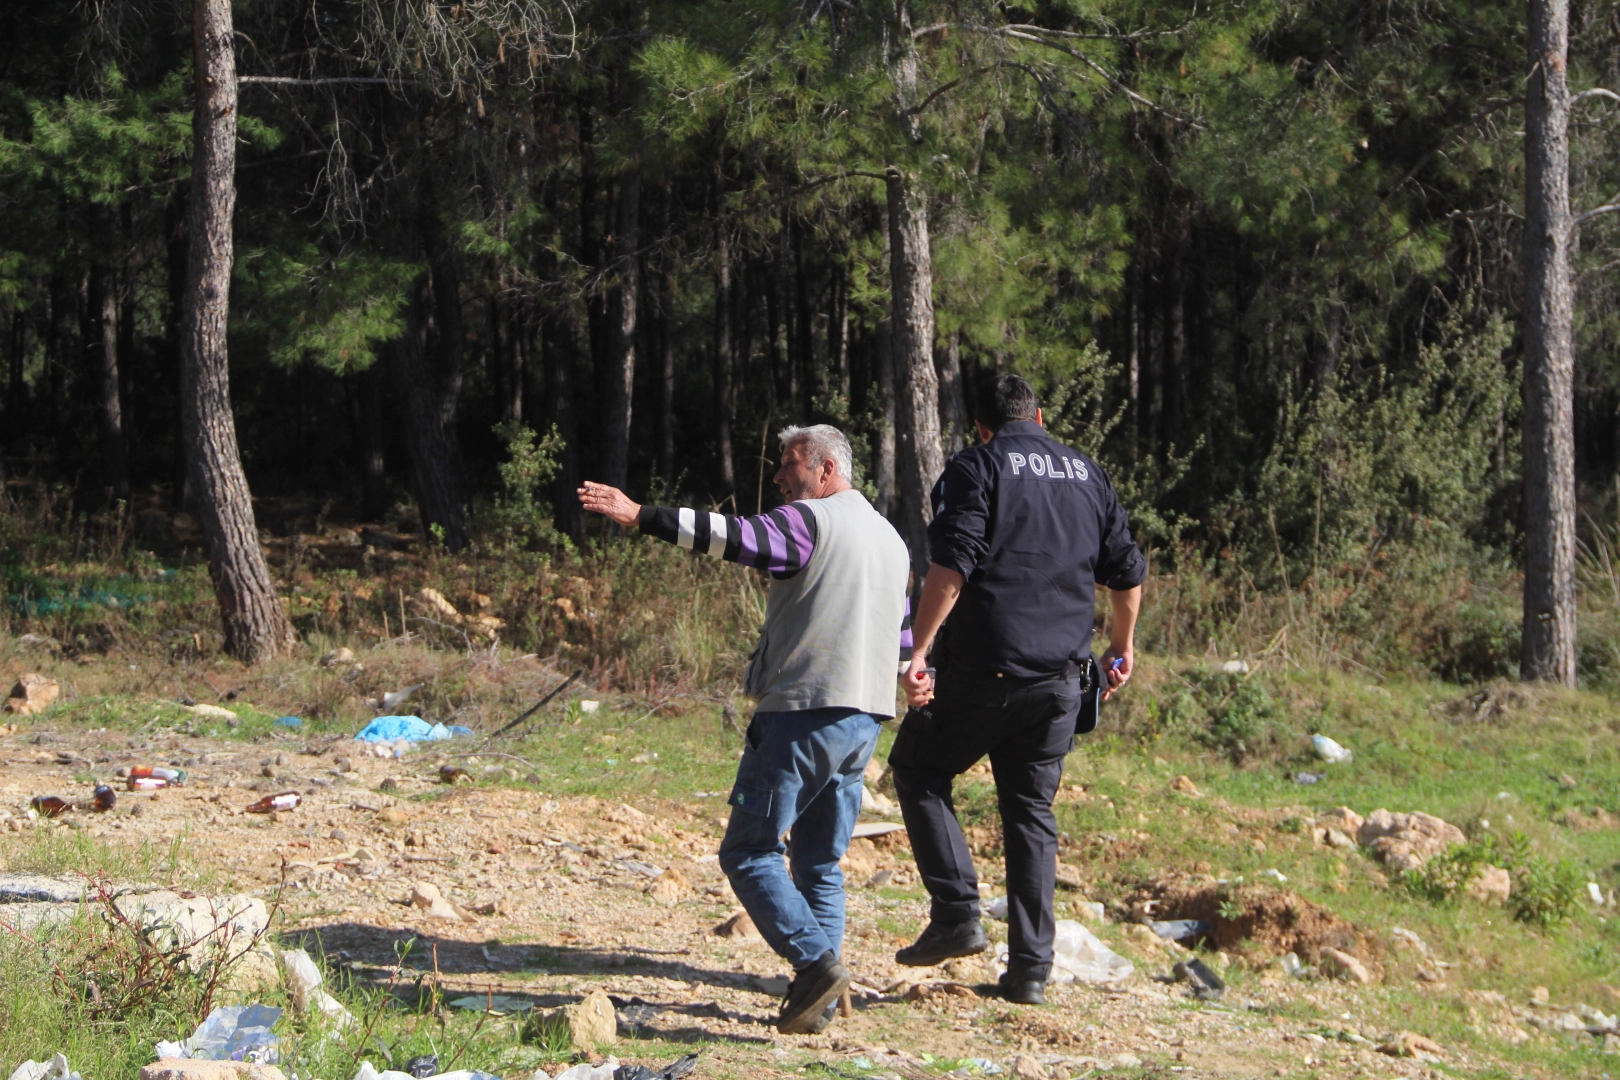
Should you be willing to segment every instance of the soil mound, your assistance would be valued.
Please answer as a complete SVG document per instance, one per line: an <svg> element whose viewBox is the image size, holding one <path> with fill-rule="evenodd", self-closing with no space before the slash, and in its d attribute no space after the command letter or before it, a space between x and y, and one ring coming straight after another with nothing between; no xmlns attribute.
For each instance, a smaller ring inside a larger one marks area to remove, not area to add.
<svg viewBox="0 0 1620 1080"><path fill-rule="evenodd" d="M1310 964L1319 963L1322 949L1337 949L1356 957L1375 970L1381 970L1382 948L1376 939L1366 936L1334 912L1295 893L1266 884L1224 885L1207 876L1176 875L1140 884L1131 897L1133 904L1154 901L1153 920L1193 919L1213 923L1211 938L1215 947L1262 964L1291 951Z"/></svg>

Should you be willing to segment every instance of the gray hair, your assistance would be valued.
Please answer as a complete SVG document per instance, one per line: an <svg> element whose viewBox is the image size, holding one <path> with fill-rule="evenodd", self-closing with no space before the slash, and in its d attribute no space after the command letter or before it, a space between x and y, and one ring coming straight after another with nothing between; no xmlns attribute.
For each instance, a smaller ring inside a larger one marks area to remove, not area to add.
<svg viewBox="0 0 1620 1080"><path fill-rule="evenodd" d="M804 442L811 467L818 468L827 461L832 461L838 474L848 481L853 483L853 457L851 445L847 437L838 428L825 424L808 426L787 426L778 433L782 450L799 441Z"/></svg>

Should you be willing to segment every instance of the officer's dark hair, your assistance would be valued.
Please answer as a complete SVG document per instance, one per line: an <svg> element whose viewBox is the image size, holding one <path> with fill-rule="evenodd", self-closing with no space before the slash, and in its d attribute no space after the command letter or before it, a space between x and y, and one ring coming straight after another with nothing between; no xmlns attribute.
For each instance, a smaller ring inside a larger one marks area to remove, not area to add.
<svg viewBox="0 0 1620 1080"><path fill-rule="evenodd" d="M1009 421L1034 421L1037 417L1037 402L1032 388L1026 380L1015 374L1002 374L980 382L976 400L975 419L993 432Z"/></svg>

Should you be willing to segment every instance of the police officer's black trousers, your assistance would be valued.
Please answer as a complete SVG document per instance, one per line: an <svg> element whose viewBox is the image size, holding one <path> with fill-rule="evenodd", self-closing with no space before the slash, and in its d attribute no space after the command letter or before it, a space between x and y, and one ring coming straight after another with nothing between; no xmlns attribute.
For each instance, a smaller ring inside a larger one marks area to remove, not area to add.
<svg viewBox="0 0 1620 1080"><path fill-rule="evenodd" d="M1057 834L1052 802L1061 780L1063 759L1071 747L1081 695L1079 676L1032 681L941 671L934 702L907 713L889 757L913 855L932 898L932 919L950 924L979 918L977 875L952 802L952 780L988 753L997 787L1007 871L1010 978L1046 981L1050 973L1055 926L1053 903Z"/></svg>

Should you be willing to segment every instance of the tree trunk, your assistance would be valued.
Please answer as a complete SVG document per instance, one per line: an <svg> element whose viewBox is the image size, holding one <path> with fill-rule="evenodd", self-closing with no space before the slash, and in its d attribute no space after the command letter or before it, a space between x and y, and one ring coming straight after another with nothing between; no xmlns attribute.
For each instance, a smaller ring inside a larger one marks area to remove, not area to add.
<svg viewBox="0 0 1620 1080"><path fill-rule="evenodd" d="M437 387L440 423L454 462L457 448L456 430L459 417L460 397L465 375L464 367L465 333L460 295L460 280L453 253L440 237L435 236L429 253L436 331L436 373L429 373L430 384Z"/></svg>
<svg viewBox="0 0 1620 1080"><path fill-rule="evenodd" d="M723 223L716 227L716 270L713 357L714 370L713 375L718 450L722 483L727 495L736 491L736 478L733 448L733 427L735 416L732 345L730 329L732 280L728 237Z"/></svg>
<svg viewBox="0 0 1620 1080"><path fill-rule="evenodd" d="M1568 176L1568 0L1531 0L1529 7L1529 74L1526 93L1525 328L1523 443L1526 538L1521 674L1525 680L1543 680L1573 686L1576 680L1575 503L1573 432L1573 282L1571 272L1572 221Z"/></svg>
<svg viewBox="0 0 1620 1080"><path fill-rule="evenodd" d="M673 276L667 261L660 277L660 312L661 322L658 338L660 352L659 363L659 403L660 407L658 473L667 488L672 490L675 482L674 440L675 430L674 400L676 389L675 312L675 294Z"/></svg>
<svg viewBox="0 0 1620 1080"><path fill-rule="evenodd" d="M919 581L928 568L927 525L933 515L929 492L944 468L940 431L939 386L933 355L934 322L931 261L926 203L913 180L894 167L887 176L891 269L891 343L894 372L900 391L898 397L900 493L904 501L902 534L911 546L913 568Z"/></svg>
<svg viewBox="0 0 1620 1080"><path fill-rule="evenodd" d="M191 485L208 550L209 570L222 615L226 652L252 663L290 650L298 640L275 590L260 545L250 493L241 465L229 391L226 331L233 252L234 171L237 124L237 99L230 0L193 0L195 99L189 256L181 317L182 383L182 431Z"/></svg>
<svg viewBox="0 0 1620 1080"><path fill-rule="evenodd" d="M112 268L98 263L91 270L89 313L91 324L86 343L92 370L96 379L102 487L108 504L128 500L130 495L126 443L121 396L117 276Z"/></svg>
<svg viewBox="0 0 1620 1080"><path fill-rule="evenodd" d="M381 521L388 509L388 493L384 431L383 373L375 363L358 374L358 407L362 454L362 518L371 522Z"/></svg>
<svg viewBox="0 0 1620 1080"><path fill-rule="evenodd" d="M848 284L846 270L840 264L835 271L832 287L832 309L829 328L829 364L834 384L834 392L848 402L851 392L849 353Z"/></svg>
<svg viewBox="0 0 1620 1080"><path fill-rule="evenodd" d="M958 328L947 337L943 355L936 354L939 389L942 458L947 458L964 446L968 424L964 400L963 381L961 375L961 332Z"/></svg>
<svg viewBox="0 0 1620 1080"><path fill-rule="evenodd" d="M631 428L640 283L638 251L639 240L640 187L638 173L631 169L620 178L614 235L615 297L616 331L608 363L603 430L602 482L621 489L627 485L630 433Z"/></svg>
<svg viewBox="0 0 1620 1080"><path fill-rule="evenodd" d="M24 379L24 366L26 346L26 315L22 308L16 307L12 308L11 339L6 406L7 428L13 433L17 432L21 424L25 406L26 386Z"/></svg>
<svg viewBox="0 0 1620 1080"><path fill-rule="evenodd" d="M877 346L871 358L874 374L872 391L876 398L875 407L879 417L875 441L875 509L893 522L896 506L896 434L897 420L894 351L892 345L892 320L886 319L879 328Z"/></svg>
<svg viewBox="0 0 1620 1080"><path fill-rule="evenodd" d="M444 544L454 552L466 546L462 488L452 447L444 425L444 402L428 362L428 282L425 275L412 285L407 303L406 334L391 346L396 395L400 401L419 512L425 531L437 526L442 531Z"/></svg>

